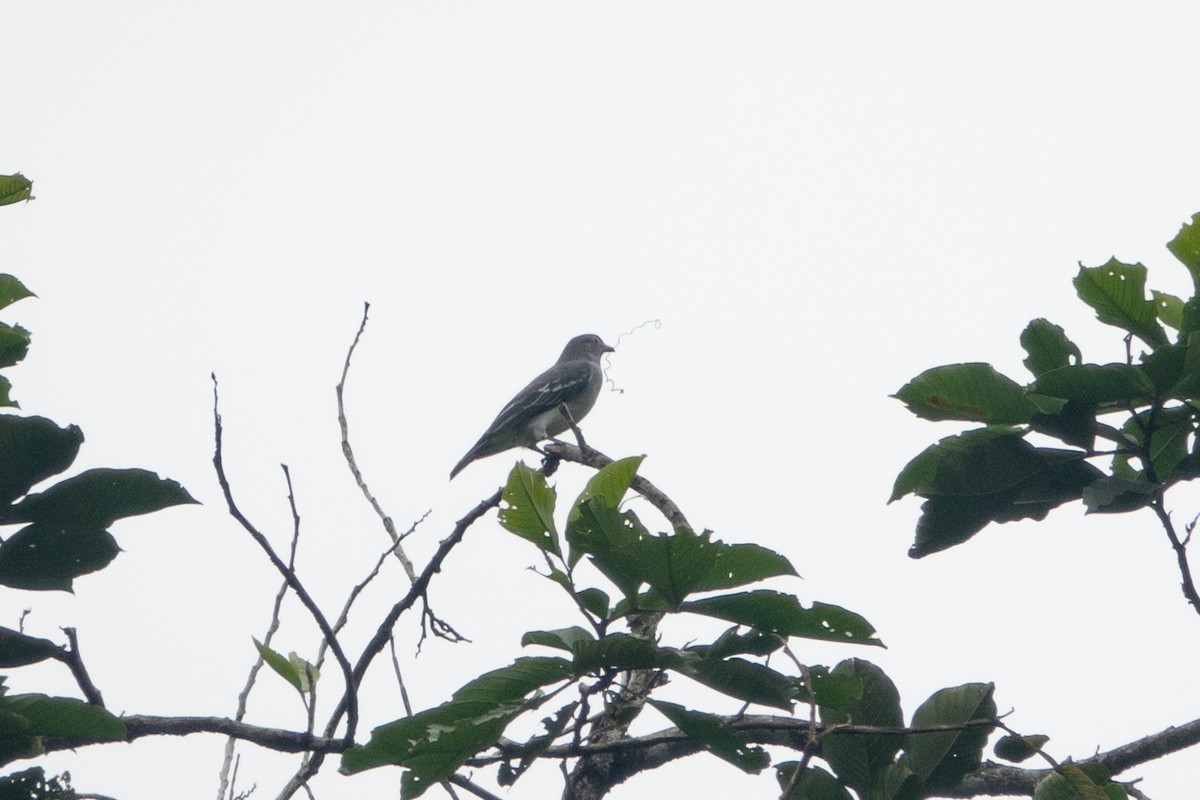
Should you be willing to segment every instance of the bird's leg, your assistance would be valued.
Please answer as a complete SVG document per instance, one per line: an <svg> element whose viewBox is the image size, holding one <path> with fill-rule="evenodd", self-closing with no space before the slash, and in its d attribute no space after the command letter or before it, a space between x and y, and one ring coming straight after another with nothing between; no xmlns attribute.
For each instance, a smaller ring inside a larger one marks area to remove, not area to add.
<svg viewBox="0 0 1200 800"><path fill-rule="evenodd" d="M585 457L593 452L586 442L566 403L560 403L558 409L567 421L570 429L575 437L580 450Z"/></svg>

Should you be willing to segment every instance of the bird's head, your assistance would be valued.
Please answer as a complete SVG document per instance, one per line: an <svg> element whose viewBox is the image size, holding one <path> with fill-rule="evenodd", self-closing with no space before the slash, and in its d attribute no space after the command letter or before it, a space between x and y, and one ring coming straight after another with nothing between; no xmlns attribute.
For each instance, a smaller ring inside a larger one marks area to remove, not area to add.
<svg viewBox="0 0 1200 800"><path fill-rule="evenodd" d="M608 345L598 336L594 334L584 334L572 338L567 344L559 360L564 361L591 358L597 360L605 353L614 352L614 348Z"/></svg>

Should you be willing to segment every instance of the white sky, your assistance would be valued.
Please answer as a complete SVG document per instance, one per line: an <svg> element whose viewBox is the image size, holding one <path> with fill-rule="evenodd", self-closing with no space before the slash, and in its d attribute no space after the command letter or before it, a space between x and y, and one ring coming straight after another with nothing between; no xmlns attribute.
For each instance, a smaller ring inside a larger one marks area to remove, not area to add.
<svg viewBox="0 0 1200 800"><path fill-rule="evenodd" d="M1069 284L1079 262L1095 266L1112 255L1149 265L1153 287L1186 294L1189 280L1162 246L1200 205L1195 3L785 3L113 3L4 3L0 170L33 177L37 202L0 210L1 265L40 295L4 313L35 332L28 364L10 372L24 411L82 425L88 439L76 466L144 466L181 481L206 504L116 526L123 553L108 570L79 580L75 596L0 593L0 625L32 607L28 632L58 639L58 625L77 625L88 665L114 711L154 714L231 714L278 581L254 545L224 514L211 468L211 370L220 376L229 470L244 509L283 548L290 525L279 462L290 464L305 525L299 573L332 611L386 543L340 460L333 388L366 299L373 313L348 385L353 440L369 482L400 526L433 508L411 549L418 561L506 474L510 455L473 464L451 485L445 475L508 398L581 331L616 339L645 320L662 320L620 341L609 375L625 393L605 393L584 427L590 443L613 456L648 453L643 472L678 501L695 525L785 552L805 577L778 587L861 612L878 627L889 651L798 645L800 655L824 664L855 655L879 662L899 684L908 714L934 689L971 680L996 680L998 703L1019 730L1049 734L1054 755L1082 757L1200 715L1193 687L1200 621L1183 603L1167 541L1148 513L1086 520L1076 504L1042 522L990 528L966 546L915 563L906 557L919 504L884 505L897 470L925 445L956 428L919 422L886 396L927 366L984 359L1023 381L1018 333L1036 315L1061 323L1094 361L1121 358L1120 334L1093 321ZM488 518L449 561L431 593L436 609L475 644L431 644L405 671L416 706L434 706L469 677L518 657L520 631L575 624L558 594L528 571L535 553ZM87 749L45 764L70 770L78 787L127 799L214 796L223 740L211 736ZM773 795L773 776L748 778L715 759L692 759L618 788L613 798L651 797L664 789ZM1155 799L1190 796L1200 763L1196 750L1135 772ZM342 779L331 769L315 784L318 798L391 796L399 771ZM281 682L267 682L251 700L251 722L301 726L301 710ZM245 747L240 779L270 798L296 760ZM384 662L365 693L363 732L402 713ZM347 643L355 651L404 584L396 571L376 586ZM313 654L317 633L293 603L276 647ZM63 669L15 672L14 691L75 692ZM559 777L549 765L520 782L511 797L550 797ZM558 476L560 497L574 498L587 473L568 465ZM1175 499L1179 520L1200 512L1200 495L1184 487ZM402 651L416 643L413 621L404 622Z"/></svg>

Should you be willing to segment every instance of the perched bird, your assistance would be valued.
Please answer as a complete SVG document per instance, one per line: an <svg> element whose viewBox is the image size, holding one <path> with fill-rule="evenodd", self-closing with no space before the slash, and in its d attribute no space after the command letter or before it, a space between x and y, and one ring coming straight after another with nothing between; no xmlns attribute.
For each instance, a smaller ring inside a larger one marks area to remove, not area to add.
<svg viewBox="0 0 1200 800"><path fill-rule="evenodd" d="M570 426L558 407L565 402L572 418L578 423L594 406L603 383L603 374L600 362L602 354L614 351L595 334L583 334L575 337L568 342L557 362L518 393L503 409L481 437L450 472L451 480L472 461L520 446L534 447L538 442L555 437Z"/></svg>

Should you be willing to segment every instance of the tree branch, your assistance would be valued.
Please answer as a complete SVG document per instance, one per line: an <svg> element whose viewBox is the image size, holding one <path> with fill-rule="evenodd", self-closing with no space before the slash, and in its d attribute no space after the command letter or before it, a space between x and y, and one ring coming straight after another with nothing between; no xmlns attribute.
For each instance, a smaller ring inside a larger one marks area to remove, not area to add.
<svg viewBox="0 0 1200 800"><path fill-rule="evenodd" d="M1200 597L1194 584L1186 552L1186 542L1180 539L1175 529L1169 513L1165 510L1163 495L1159 494L1151 505L1166 533L1176 556L1177 563L1181 578L1181 586L1184 596L1196 611L1200 614Z"/></svg>
<svg viewBox="0 0 1200 800"><path fill-rule="evenodd" d="M345 683L345 691L339 708L345 706L347 725L345 740L348 744L353 742L358 717L357 688L349 662L323 613L309 594L293 570L279 558L267 539L244 515L234 501L230 485L224 470L222 448L223 427L218 408L217 378L213 373L215 447L213 461L219 483L226 501L229 512L260 546L311 615L328 643L342 670Z"/></svg>

